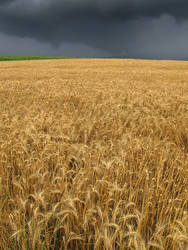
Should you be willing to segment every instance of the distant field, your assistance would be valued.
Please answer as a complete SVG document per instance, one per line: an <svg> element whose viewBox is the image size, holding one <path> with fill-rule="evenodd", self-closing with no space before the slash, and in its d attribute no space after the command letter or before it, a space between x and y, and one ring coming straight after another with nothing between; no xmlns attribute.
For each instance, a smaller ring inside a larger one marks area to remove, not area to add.
<svg viewBox="0 0 188 250"><path fill-rule="evenodd" d="M0 249L92 249L100 250L104 249L173 250L188 250L188 62L99 59L68 60L0 62Z"/></svg>
<svg viewBox="0 0 188 250"><path fill-rule="evenodd" d="M42 56L44 57L36 56L0 56L0 61L10 61L25 60L40 60L55 59L64 59L68 57L52 57Z"/></svg>

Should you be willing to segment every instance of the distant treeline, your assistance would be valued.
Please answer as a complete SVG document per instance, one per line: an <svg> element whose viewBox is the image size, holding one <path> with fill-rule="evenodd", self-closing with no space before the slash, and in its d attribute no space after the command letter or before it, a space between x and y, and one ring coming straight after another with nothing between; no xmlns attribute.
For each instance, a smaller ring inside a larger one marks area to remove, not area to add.
<svg viewBox="0 0 188 250"><path fill-rule="evenodd" d="M44 56L0 56L0 61L7 61L22 60L40 60L55 59L66 59L69 57L60 57Z"/></svg>

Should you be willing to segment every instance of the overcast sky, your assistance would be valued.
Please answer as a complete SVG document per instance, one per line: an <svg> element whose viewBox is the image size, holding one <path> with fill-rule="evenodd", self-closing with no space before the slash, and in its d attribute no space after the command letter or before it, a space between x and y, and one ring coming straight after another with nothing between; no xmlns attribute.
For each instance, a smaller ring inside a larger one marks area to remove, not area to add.
<svg viewBox="0 0 188 250"><path fill-rule="evenodd" d="M93 57L114 56L123 56L141 58L188 59L188 0L0 0L0 55L31 55Z"/></svg>

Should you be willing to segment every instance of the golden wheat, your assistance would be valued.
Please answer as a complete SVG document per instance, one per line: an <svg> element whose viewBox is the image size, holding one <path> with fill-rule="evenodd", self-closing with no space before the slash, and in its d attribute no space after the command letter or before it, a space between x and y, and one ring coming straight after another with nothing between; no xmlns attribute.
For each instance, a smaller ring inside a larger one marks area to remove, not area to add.
<svg viewBox="0 0 188 250"><path fill-rule="evenodd" d="M0 249L147 249L188 249L188 63L175 61L110 60L100 59L9 62L0 62L0 83Z"/></svg>

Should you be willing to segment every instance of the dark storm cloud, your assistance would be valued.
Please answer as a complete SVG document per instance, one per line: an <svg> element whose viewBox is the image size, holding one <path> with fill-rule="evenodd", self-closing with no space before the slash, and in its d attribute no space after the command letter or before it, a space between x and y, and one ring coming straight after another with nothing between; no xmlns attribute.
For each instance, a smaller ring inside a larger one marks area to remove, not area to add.
<svg viewBox="0 0 188 250"><path fill-rule="evenodd" d="M0 0L0 6L3 5L8 4L13 1L15 0Z"/></svg>
<svg viewBox="0 0 188 250"><path fill-rule="evenodd" d="M64 42L78 43L113 52L122 52L127 45L133 50L132 44L137 44L138 35L142 33L147 33L148 29L152 29L150 23L160 19L164 15L168 17L165 21L177 28L176 22L185 23L188 17L188 0L94 0L32 0L28 1L24 0L0 0L0 31L6 34L20 37L33 38L42 41L48 42L54 45L58 45ZM160 21L158 24L164 36L163 25ZM160 31L157 31L157 32L160 37ZM170 29L172 33L174 29ZM152 30L150 30L152 35Z"/></svg>

